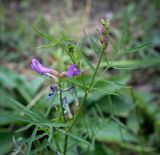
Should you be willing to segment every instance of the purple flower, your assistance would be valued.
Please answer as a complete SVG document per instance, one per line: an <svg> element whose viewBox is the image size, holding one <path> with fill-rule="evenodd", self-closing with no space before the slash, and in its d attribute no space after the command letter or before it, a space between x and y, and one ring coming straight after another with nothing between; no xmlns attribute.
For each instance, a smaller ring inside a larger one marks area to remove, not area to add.
<svg viewBox="0 0 160 155"><path fill-rule="evenodd" d="M31 66L32 70L33 70L40 74L45 75L46 75L53 71L53 70L44 66L36 59L32 59L32 63Z"/></svg>
<svg viewBox="0 0 160 155"><path fill-rule="evenodd" d="M98 28L98 30L99 34L103 34L105 31L105 29L101 24Z"/></svg>
<svg viewBox="0 0 160 155"><path fill-rule="evenodd" d="M70 65L68 70L66 74L68 77L76 76L80 74L80 69L77 69L77 68L76 64L71 64L73 65Z"/></svg>
<svg viewBox="0 0 160 155"><path fill-rule="evenodd" d="M52 97L53 96L55 95L53 93L49 93L48 95L48 99L49 101Z"/></svg>
<svg viewBox="0 0 160 155"><path fill-rule="evenodd" d="M52 91L48 94L48 99L49 101L52 97L52 96L56 95L57 91L57 86L50 86L50 90Z"/></svg>

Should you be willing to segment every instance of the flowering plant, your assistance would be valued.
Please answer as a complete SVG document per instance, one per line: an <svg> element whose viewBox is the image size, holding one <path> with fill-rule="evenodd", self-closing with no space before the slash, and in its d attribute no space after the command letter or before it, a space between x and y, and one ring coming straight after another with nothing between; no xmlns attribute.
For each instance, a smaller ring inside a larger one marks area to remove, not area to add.
<svg viewBox="0 0 160 155"><path fill-rule="evenodd" d="M110 105L102 110L107 111L110 107L111 111L109 118L117 122L118 126L121 125L114 115L114 108L112 104L112 97L118 95L117 91L121 88L126 88L126 86L108 80L108 69L115 69L114 61L119 55L145 47L142 46L124 51L122 50L123 38L118 47L115 47L109 33L110 27L110 22L107 18L100 19L100 25L97 30L99 30L95 41L92 37L89 47L93 48L95 53L91 55L95 55L94 61L85 53L80 49L81 45L72 41L65 37L58 40L50 35L37 30L37 32L51 41L57 46L62 49L63 55L67 57L66 61L61 61L64 59L57 60L59 65L55 65L57 61L54 61L54 67L47 67L41 63L39 59L33 58L31 62L31 66L32 70L41 76L46 77L50 81L50 86L38 93L26 107L16 102L15 103L19 110L23 110L19 119L29 122L29 124L18 131L24 131L31 127L35 126L29 140L26 140L27 146L25 144L26 150L26 154L29 155L33 152L32 147L35 143L36 139L40 139L39 142L43 142L44 148L41 144L42 149L50 150L50 152L53 152L58 155L70 155L80 147L88 151L92 151L95 146L95 138L99 137L103 139L104 133L102 137L101 134L97 137L95 137L101 126L103 127L107 124L101 111L98 106L99 102L99 97L107 99ZM46 107L42 109L44 113L32 109L34 105L38 106L42 102L37 102L45 93L45 98L42 106ZM91 103L88 101L98 102L96 105L97 111L90 112L89 108ZM21 145L15 141L16 145L22 147L23 143L23 139ZM99 114L102 119L99 120ZM107 50L111 50L109 54ZM46 92L48 92L48 96L47 98ZM23 116L27 114L27 118ZM38 133L42 131L42 135ZM89 125L92 128L88 128ZM149 44L144 45L148 46Z"/></svg>
<svg viewBox="0 0 160 155"><path fill-rule="evenodd" d="M100 54L98 62L94 71L92 79L89 84L85 84L87 83L83 80L83 73L79 67L81 67L80 53L78 52L76 56L75 57L73 48L75 47L70 47L66 52L69 56L74 64L69 65L69 67L67 71L65 71L61 72L57 70L52 68L46 67L40 63L37 59L33 58L32 61L31 66L32 70L36 72L41 75L50 77L53 81L54 85L50 85L50 91L51 91L48 95L49 100L56 95L59 94L60 105L61 109L61 116L58 120L65 123L69 121L71 124L65 129L66 135L64 139L64 147L62 151L58 150L56 151L64 155L66 154L68 146L68 139L69 135L67 134L71 133L73 127L76 123L80 114L89 94L93 87L95 83L95 81L101 62L106 50L109 43L109 28L110 24L109 20L101 19L101 25L99 29L98 36L99 34L99 40L101 44L101 50L99 50ZM75 85L74 80L71 86L67 88L62 88L62 81L68 78L78 77L79 76L83 84L82 86L84 90L84 95L83 100L79 102L79 100L75 92ZM65 96L65 92L70 92L74 99L74 110L71 110L68 101L67 97ZM76 63L75 65L75 58L79 58L77 60L78 64L78 68Z"/></svg>

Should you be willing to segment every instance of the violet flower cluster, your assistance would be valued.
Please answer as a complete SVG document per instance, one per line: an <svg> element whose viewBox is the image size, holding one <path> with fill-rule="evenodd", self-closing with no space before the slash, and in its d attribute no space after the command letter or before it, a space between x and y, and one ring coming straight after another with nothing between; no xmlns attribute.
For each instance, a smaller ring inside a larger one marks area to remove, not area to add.
<svg viewBox="0 0 160 155"><path fill-rule="evenodd" d="M31 67L33 71L37 72L37 73L45 76L49 76L57 83L59 82L59 78L63 78L66 77L70 78L71 77L80 75L81 72L80 69L77 68L76 64L74 64L70 65L67 71L59 73L57 70L43 66L38 60L34 58L32 61ZM78 105L78 99L75 94L75 87L73 84L71 87L64 89L63 90L58 87L58 85L54 85L56 86L50 86L50 93L48 95L48 100L49 100L55 95L58 93L62 93L63 96L63 92L68 91L69 91L74 98L74 102L77 107ZM72 114L69 107L68 101L66 96L65 95L62 99L63 106L64 110L64 114L68 116L67 117L71 119L72 118Z"/></svg>

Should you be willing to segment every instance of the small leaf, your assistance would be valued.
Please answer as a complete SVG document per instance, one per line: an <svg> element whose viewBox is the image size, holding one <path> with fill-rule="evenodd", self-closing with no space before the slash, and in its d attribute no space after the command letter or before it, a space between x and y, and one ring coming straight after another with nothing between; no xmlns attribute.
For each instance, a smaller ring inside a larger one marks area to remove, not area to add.
<svg viewBox="0 0 160 155"><path fill-rule="evenodd" d="M125 11L124 14L123 27L123 29L120 41L118 45L118 49L121 49L123 46L125 42L126 38L127 30L128 24L127 11Z"/></svg>
<svg viewBox="0 0 160 155"><path fill-rule="evenodd" d="M25 126L15 131L17 133L22 132L28 129L32 126L33 126L33 123L30 123Z"/></svg>
<svg viewBox="0 0 160 155"><path fill-rule="evenodd" d="M36 135L33 141L39 140L40 139L48 135L46 134L48 133L41 133L43 134ZM25 138L24 140L23 138L21 142L24 143L28 143L30 139L31 138Z"/></svg>
<svg viewBox="0 0 160 155"><path fill-rule="evenodd" d="M146 42L148 43L143 43L140 45L134 48L124 50L119 52L118 54L120 55L128 53L136 52L137 51L151 46L152 44L152 42Z"/></svg>
<svg viewBox="0 0 160 155"><path fill-rule="evenodd" d="M85 140L80 137L70 133L67 133L65 130L61 129L56 129L59 131L64 134L69 136L75 139L88 145L90 145L90 143L89 142Z"/></svg>
<svg viewBox="0 0 160 155"><path fill-rule="evenodd" d="M41 123L35 123L39 126L42 126L53 127L57 128L62 127L67 127L71 125L68 123L63 123L49 122L43 123L39 122Z"/></svg>
<svg viewBox="0 0 160 155"><path fill-rule="evenodd" d="M125 67L123 68L133 67L131 68L135 67L144 68L153 67L159 65L160 65L160 63L159 58L150 58L148 59L149 58L142 60L139 59L135 60L124 60L116 61L112 62L112 66L114 67L118 67L120 68Z"/></svg>

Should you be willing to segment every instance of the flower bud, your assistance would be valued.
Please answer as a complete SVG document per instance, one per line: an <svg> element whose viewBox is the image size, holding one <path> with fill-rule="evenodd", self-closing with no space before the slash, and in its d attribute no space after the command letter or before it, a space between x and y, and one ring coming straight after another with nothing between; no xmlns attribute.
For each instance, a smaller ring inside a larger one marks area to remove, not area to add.
<svg viewBox="0 0 160 155"><path fill-rule="evenodd" d="M109 40L108 36L105 36L103 40L103 43L106 45L108 45Z"/></svg>
<svg viewBox="0 0 160 155"><path fill-rule="evenodd" d="M100 20L100 22L104 25L105 25L105 21L102 17Z"/></svg>
<svg viewBox="0 0 160 155"><path fill-rule="evenodd" d="M109 30L110 26L110 21L108 19L105 23L105 28Z"/></svg>

